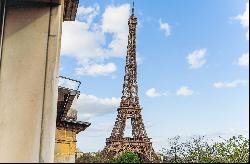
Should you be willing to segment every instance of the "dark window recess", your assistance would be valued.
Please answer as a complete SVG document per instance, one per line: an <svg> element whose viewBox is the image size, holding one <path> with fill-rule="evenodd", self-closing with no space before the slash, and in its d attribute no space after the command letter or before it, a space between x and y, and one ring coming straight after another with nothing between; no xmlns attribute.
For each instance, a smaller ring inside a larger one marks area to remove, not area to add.
<svg viewBox="0 0 250 164"><path fill-rule="evenodd" d="M5 0L0 0L0 47L1 47L2 33L3 24L4 20L5 5Z"/></svg>

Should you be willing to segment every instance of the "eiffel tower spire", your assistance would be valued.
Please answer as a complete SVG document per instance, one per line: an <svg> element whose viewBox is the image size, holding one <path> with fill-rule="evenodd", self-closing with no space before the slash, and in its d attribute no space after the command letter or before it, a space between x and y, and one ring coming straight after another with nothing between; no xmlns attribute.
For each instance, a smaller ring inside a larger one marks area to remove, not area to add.
<svg viewBox="0 0 250 164"><path fill-rule="evenodd" d="M132 13L133 17L134 15L135 7L135 3L134 0L133 0Z"/></svg>
<svg viewBox="0 0 250 164"><path fill-rule="evenodd" d="M133 3L132 14L130 17L128 22L129 28L128 44L127 49L126 63L124 81L123 90L122 94L123 93L122 97L121 106L126 106L128 107L131 106L140 108L139 101L138 92L137 75L137 71L136 52L136 33L137 19L134 15L134 0Z"/></svg>
<svg viewBox="0 0 250 164"><path fill-rule="evenodd" d="M149 162L157 161L157 157L152 146L152 143L148 137L146 132L141 113L142 108L140 107L139 100L138 92L137 73L136 50L136 33L137 19L134 15L134 2L133 0L132 14L129 19L128 23L129 29L128 41L126 61L124 81L122 95L120 105L118 109L118 114L116 120L115 125L112 131L110 138L107 138L106 142L106 146L103 151L105 155L114 157L119 155L124 152L128 151L138 153L141 157L143 161L151 161ZM132 138L124 137L124 135L126 125L126 121L131 118L132 132Z"/></svg>

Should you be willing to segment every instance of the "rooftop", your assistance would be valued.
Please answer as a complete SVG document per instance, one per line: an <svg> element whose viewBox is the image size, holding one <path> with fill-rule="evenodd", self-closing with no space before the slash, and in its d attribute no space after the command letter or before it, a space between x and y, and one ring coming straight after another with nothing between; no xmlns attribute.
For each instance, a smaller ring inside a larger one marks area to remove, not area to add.
<svg viewBox="0 0 250 164"><path fill-rule="evenodd" d="M91 125L91 124L87 122L77 121L77 110L75 114L74 111L72 116L70 116L68 115L70 110L72 110L71 107L73 103L73 102L80 94L80 92L78 90L80 86L81 82L66 77L60 76L60 80L66 80L66 83L62 82L58 88L58 94L57 113L57 122L56 124L58 129L69 129L75 131L78 133L85 130L85 129ZM64 84L72 83L73 82L78 83L78 86L74 85L68 86Z"/></svg>

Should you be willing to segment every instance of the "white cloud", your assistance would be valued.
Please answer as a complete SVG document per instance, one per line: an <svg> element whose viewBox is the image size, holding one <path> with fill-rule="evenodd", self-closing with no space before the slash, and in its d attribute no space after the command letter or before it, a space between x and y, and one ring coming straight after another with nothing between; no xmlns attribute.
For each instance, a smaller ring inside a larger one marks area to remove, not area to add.
<svg viewBox="0 0 250 164"><path fill-rule="evenodd" d="M116 71L117 69L116 65L113 63L110 63L106 64L98 64L88 65L80 68L76 68L76 71L75 71L77 75L86 76L96 76L100 75L105 76Z"/></svg>
<svg viewBox="0 0 250 164"><path fill-rule="evenodd" d="M89 95L85 94L82 93L79 98L77 103L78 115L79 120L87 120L93 117L97 116L101 116L112 113L115 113L117 108L119 107L120 99L121 98L114 98L116 97L108 98L100 98L93 95Z"/></svg>
<svg viewBox="0 0 250 164"><path fill-rule="evenodd" d="M146 93L147 96L152 98L162 96L168 96L169 94L169 92L166 92L162 93L158 92L155 88L151 88L147 90Z"/></svg>
<svg viewBox="0 0 250 164"><path fill-rule="evenodd" d="M235 19L240 21L241 25L247 30L246 35L247 40L249 41L249 1L248 3L247 1L246 6L244 13L239 15L236 17L235 18ZM248 52L244 54L238 59L238 65L242 66L249 67L249 52Z"/></svg>
<svg viewBox="0 0 250 164"><path fill-rule="evenodd" d="M119 6L108 6L102 15L102 20L98 22L94 21L95 17L99 14L100 6L96 5L92 7L88 7L80 6L78 11L77 20L73 22L64 22L63 26L62 41L62 55L69 56L75 58L80 66L91 65L98 63L103 62L111 57L122 57L126 55L128 28L127 22L129 17L130 7L127 3ZM111 35L111 40L107 39Z"/></svg>
<svg viewBox="0 0 250 164"><path fill-rule="evenodd" d="M246 28L247 31L246 36L249 41L249 2L246 3L246 8L243 14L238 15L235 19L239 20L244 28Z"/></svg>
<svg viewBox="0 0 250 164"><path fill-rule="evenodd" d="M238 65L242 66L249 67L249 52L248 52L244 54L238 59Z"/></svg>
<svg viewBox="0 0 250 164"><path fill-rule="evenodd" d="M98 123L91 125L88 129L88 136L97 136L101 137L102 136L103 138L103 133L109 132L107 133L110 133L111 132L114 125L114 123L112 122L101 122L103 123Z"/></svg>
<svg viewBox="0 0 250 164"><path fill-rule="evenodd" d="M198 49L200 50L196 50L189 54L187 58L189 65L190 63L190 68L193 69L197 69L202 67L206 62L205 55L206 57L207 50L205 49Z"/></svg>
<svg viewBox="0 0 250 164"><path fill-rule="evenodd" d="M77 19L81 21L88 22L86 23L91 24L94 18L98 15L100 8L100 7L97 3L94 7L90 7L80 6L77 11Z"/></svg>
<svg viewBox="0 0 250 164"><path fill-rule="evenodd" d="M112 40L108 46L108 48L112 50L106 55L117 56L124 56L126 52L127 43L128 39L128 26L127 22L130 15L130 5L128 4L122 4L124 5L116 6L108 6L105 11L102 17L102 25L101 25L103 33L108 33L113 34L112 39Z"/></svg>
<svg viewBox="0 0 250 164"><path fill-rule="evenodd" d="M170 36L171 34L171 25L170 27L169 23L165 22L162 22L161 18L159 21L160 27L160 29L164 31L166 37Z"/></svg>
<svg viewBox="0 0 250 164"><path fill-rule="evenodd" d="M90 25L85 22L75 21L73 22L64 22L63 26L62 41L62 55L73 57L77 60L79 64L85 64L91 60L93 60L101 57L103 53L102 45L105 43L105 38L103 34L99 31L97 30L93 31L90 29Z"/></svg>
<svg viewBox="0 0 250 164"><path fill-rule="evenodd" d="M179 96L190 96L194 94L194 91L185 86L181 87L180 89L178 89L176 94Z"/></svg>
<svg viewBox="0 0 250 164"><path fill-rule="evenodd" d="M146 93L147 96L152 97L156 97L161 95L155 90L157 89L154 88L150 88L152 89L149 89Z"/></svg>
<svg viewBox="0 0 250 164"><path fill-rule="evenodd" d="M102 16L102 28L104 32L114 33L118 33L122 32L127 34L125 35L128 35L128 24L127 24L129 16L130 16L130 8L129 4L122 4L124 5L116 6L111 5L106 8L105 11ZM118 24L114 24L114 22L116 23Z"/></svg>
<svg viewBox="0 0 250 164"><path fill-rule="evenodd" d="M249 85L249 84L248 80L234 80L236 81L226 82L218 82L214 83L214 84L213 86L218 89L226 88L230 88L245 87Z"/></svg>

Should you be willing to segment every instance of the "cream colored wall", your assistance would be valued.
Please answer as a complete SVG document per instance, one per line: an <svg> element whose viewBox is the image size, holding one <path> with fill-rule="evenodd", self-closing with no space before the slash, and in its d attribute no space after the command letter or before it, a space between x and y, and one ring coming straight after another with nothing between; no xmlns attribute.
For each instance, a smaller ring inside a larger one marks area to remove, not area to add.
<svg viewBox="0 0 250 164"><path fill-rule="evenodd" d="M54 156L54 148L56 120L57 86L57 80L59 63L60 45L62 17L62 6L50 8L51 7L8 8L6 11L6 16L2 48L2 55L0 67L0 162L53 162Z"/></svg>

